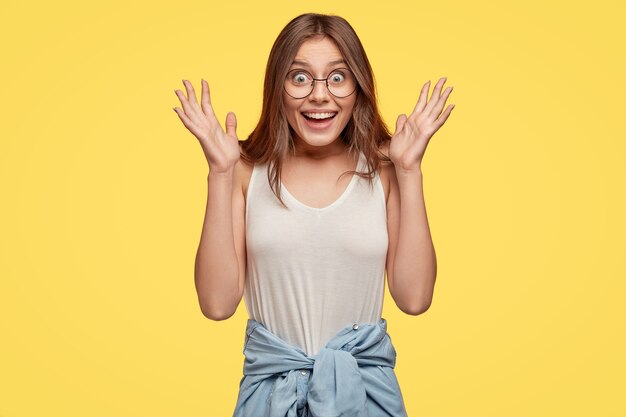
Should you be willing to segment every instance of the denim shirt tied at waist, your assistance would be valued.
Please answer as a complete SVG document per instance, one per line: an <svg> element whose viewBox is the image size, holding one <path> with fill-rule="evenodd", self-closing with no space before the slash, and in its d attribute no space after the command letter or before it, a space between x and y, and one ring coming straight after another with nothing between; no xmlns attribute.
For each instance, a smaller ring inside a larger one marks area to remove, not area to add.
<svg viewBox="0 0 626 417"><path fill-rule="evenodd" d="M245 360L234 417L407 417L401 392L394 370L396 359L396 351L387 332L387 321L383 318L376 324L371 323L346 325L315 355L309 357L302 349L287 342L268 330L264 325L250 317L247 322L244 350Z"/></svg>

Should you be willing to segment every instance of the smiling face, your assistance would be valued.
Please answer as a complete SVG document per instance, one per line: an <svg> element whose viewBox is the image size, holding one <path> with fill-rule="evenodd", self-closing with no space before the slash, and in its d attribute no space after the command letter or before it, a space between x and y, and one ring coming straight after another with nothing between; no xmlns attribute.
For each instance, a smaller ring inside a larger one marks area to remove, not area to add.
<svg viewBox="0 0 626 417"><path fill-rule="evenodd" d="M330 93L324 81L316 81L312 92L307 97L299 99L292 97L283 89L286 116L290 125L295 132L294 144L297 151L317 153L332 152L345 147L338 137L350 120L356 100L357 91L344 98L339 98ZM317 79L324 79L336 70L348 68L339 50L333 41L327 37L322 39L318 37L304 42L299 49L290 68L290 76L294 76L293 69L302 69ZM328 83L341 82L343 76L339 73L330 78ZM307 80L301 75L296 75L296 81ZM318 121L329 116L333 117L322 121Z"/></svg>

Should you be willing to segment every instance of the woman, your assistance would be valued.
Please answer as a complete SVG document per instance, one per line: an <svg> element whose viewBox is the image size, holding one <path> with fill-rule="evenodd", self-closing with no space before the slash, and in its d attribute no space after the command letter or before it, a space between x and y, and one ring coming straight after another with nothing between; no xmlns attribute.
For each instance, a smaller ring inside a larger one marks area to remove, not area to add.
<svg viewBox="0 0 626 417"><path fill-rule="evenodd" d="M280 33L271 50L266 70L262 112L259 123L246 141L238 142L235 113L228 112L224 133L211 107L209 86L203 79L201 105L196 102L193 86L184 80L187 96L176 90L184 110L174 109L186 127L199 139L209 164L207 210L196 261L195 280L201 309L209 319L222 320L233 315L243 296L249 316L244 343L245 364L234 416L406 416L405 408L394 370L396 353L386 329L388 323L381 316L386 272L390 293L400 310L413 316L425 312L431 303L436 274L436 260L427 220L422 189L421 163L428 141L447 119L454 105L442 110L452 88L441 93L445 78L439 80L428 102L429 82L424 85L412 114L398 116L394 136L389 133L378 111L372 70L361 42L349 23L341 17L309 13L294 18Z"/></svg>

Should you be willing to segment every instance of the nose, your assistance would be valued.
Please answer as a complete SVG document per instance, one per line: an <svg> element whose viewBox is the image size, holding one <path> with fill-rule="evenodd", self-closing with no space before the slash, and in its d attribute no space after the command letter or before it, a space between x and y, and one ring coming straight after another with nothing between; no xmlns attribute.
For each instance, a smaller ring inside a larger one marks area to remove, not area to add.
<svg viewBox="0 0 626 417"><path fill-rule="evenodd" d="M310 95L309 98L314 101L327 101L329 98L329 92L325 81L315 81L314 83L313 90Z"/></svg>

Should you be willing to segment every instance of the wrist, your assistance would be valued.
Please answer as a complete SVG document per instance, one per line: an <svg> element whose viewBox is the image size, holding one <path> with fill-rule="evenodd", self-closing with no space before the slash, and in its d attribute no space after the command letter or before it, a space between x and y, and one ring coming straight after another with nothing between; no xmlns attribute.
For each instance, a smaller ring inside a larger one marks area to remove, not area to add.
<svg viewBox="0 0 626 417"><path fill-rule="evenodd" d="M418 165L417 167L410 169L404 169L396 167L395 172L396 170L396 175L399 179L400 177L409 179L414 178L422 178L423 176L421 166L422 165Z"/></svg>
<svg viewBox="0 0 626 417"><path fill-rule="evenodd" d="M232 179L234 175L234 167L231 167L224 171L218 171L213 169L209 169L209 172L207 176L208 179L214 178L215 179Z"/></svg>

